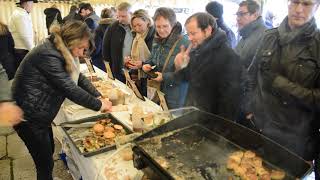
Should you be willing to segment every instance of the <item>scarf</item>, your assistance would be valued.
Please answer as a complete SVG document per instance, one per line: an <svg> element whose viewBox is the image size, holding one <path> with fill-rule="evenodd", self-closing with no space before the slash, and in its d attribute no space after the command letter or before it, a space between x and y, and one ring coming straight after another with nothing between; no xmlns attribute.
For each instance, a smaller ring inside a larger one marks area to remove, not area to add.
<svg viewBox="0 0 320 180"><path fill-rule="evenodd" d="M288 17L285 18L285 19L280 25L278 29L280 37L280 45L283 46L289 44L294 41L302 41L305 39L309 40L308 39L312 38L316 28L317 28L315 21L315 19L313 18L308 22L299 28L292 30L290 28L288 24Z"/></svg>
<svg viewBox="0 0 320 180"><path fill-rule="evenodd" d="M134 60L141 60L143 62L149 58L151 54L149 49L145 42L145 39L148 34L149 30L148 30L142 34L137 33L136 36L133 41L132 45L131 54L131 58Z"/></svg>

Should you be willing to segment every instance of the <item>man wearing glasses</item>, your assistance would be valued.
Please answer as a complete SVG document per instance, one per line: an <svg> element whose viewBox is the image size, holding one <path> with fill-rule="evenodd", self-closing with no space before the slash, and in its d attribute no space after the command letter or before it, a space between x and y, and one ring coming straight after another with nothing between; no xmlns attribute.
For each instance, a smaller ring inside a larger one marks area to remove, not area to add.
<svg viewBox="0 0 320 180"><path fill-rule="evenodd" d="M264 24L263 20L261 16L261 10L260 6L256 1L252 0L245 0L240 3L239 6L238 12L236 13L237 19L237 23L239 35L241 36L241 38L238 44L235 48L235 52L240 56L240 58L242 65L246 68L249 66L252 61L254 55L258 46L262 36L266 28Z"/></svg>
<svg viewBox="0 0 320 180"><path fill-rule="evenodd" d="M272 139L308 161L312 161L316 156L319 150L320 98L320 33L315 22L314 16L320 4L320 0L290 0L288 3L288 15L282 22L278 28L267 30L248 72L247 94L248 106L247 120L252 128Z"/></svg>

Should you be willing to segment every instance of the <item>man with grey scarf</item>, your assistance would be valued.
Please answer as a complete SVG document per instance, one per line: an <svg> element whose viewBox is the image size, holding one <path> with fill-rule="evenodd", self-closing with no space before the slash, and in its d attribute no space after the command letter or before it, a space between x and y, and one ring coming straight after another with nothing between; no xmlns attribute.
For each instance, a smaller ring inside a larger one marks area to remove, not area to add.
<svg viewBox="0 0 320 180"><path fill-rule="evenodd" d="M312 161L316 156L319 150L319 139L320 90L320 33L315 22L314 16L320 4L320 0L289 0L288 7L288 15L283 21L278 28L267 30L253 61L249 68L249 74L246 85L246 92L247 102L246 106L247 118L245 123L255 130L277 142L299 156L308 161Z"/></svg>

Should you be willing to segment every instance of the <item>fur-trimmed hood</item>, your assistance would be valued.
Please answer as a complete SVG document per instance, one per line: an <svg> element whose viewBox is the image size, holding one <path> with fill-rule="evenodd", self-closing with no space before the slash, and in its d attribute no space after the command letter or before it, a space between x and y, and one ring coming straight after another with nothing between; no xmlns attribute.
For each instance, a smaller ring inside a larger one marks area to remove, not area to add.
<svg viewBox="0 0 320 180"><path fill-rule="evenodd" d="M58 51L60 52L63 57L65 61L65 69L66 69L68 73L72 73L74 69L73 66L74 57L72 55L69 49L67 48L62 39L58 34L54 34L49 37L49 39L53 44Z"/></svg>

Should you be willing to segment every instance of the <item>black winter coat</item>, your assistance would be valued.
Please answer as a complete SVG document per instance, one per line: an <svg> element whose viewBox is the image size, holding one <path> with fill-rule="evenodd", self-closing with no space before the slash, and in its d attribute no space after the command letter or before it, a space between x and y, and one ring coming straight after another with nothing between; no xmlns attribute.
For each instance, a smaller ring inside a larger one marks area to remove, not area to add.
<svg viewBox="0 0 320 180"><path fill-rule="evenodd" d="M25 57L18 70L14 80L12 89L13 91L13 97L19 107L20 106L24 112L24 117L32 126L39 127L46 127L50 126L65 98L67 98L76 103L87 108L98 111L101 107L101 102L96 97L100 96L100 94L85 76L80 73L78 85L75 84L70 75L65 69L65 60L60 52L55 47L51 41L47 39L44 43L36 47Z"/></svg>
<svg viewBox="0 0 320 180"><path fill-rule="evenodd" d="M223 31L219 29L210 37L195 49L190 52L190 62L187 67L174 74L176 78L182 78L189 81L189 89L186 101L186 105L191 106L195 106L202 110L218 115L231 120L235 120L238 115L240 92L241 92L240 83L241 65L238 57L228 44L226 35Z"/></svg>
<svg viewBox="0 0 320 180"><path fill-rule="evenodd" d="M4 69L5 69L9 79L10 80L14 77L17 67L17 63L15 59L14 52L14 41L12 36L10 32L9 31L4 34L0 34L0 62L2 65Z"/></svg>
<svg viewBox="0 0 320 180"><path fill-rule="evenodd" d="M319 119L320 105L320 31L318 30L314 19L299 29L292 31L288 29L287 18L281 24L279 28L268 30L262 41L261 46L258 50L253 63L249 70L249 76L246 90L247 100L246 112L253 112L254 118L255 128L263 134L289 149L303 158L309 161L315 158L319 145L320 135L319 131L320 125Z"/></svg>
<svg viewBox="0 0 320 180"><path fill-rule="evenodd" d="M122 58L123 51L123 45L126 33L125 29L120 25L119 21L116 21L109 27L104 36L103 41L103 47L102 51L103 59L109 62L111 67L111 69L115 78L121 81L125 81L124 76L122 72L123 64L123 56Z"/></svg>
<svg viewBox="0 0 320 180"><path fill-rule="evenodd" d="M99 26L96 28L94 36L95 45L95 49L93 53L91 55L93 65L104 71L106 71L102 54L103 42L103 38L105 33L108 28L114 21L114 19L108 18L104 19L101 19L100 23L99 21Z"/></svg>
<svg viewBox="0 0 320 180"><path fill-rule="evenodd" d="M52 23L54 22L54 21L56 17L57 22L60 24L62 24L63 21L62 20L61 13L59 9L55 8L46 8L44 11L45 16L46 14L46 26L48 30L48 35L49 33L49 29Z"/></svg>

